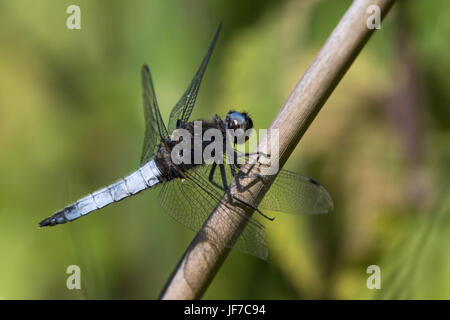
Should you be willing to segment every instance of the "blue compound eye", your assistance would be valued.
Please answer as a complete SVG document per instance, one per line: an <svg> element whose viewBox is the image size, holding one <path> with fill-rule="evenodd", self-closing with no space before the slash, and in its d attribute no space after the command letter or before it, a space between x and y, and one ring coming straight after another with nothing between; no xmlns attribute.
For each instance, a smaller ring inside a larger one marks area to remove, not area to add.
<svg viewBox="0 0 450 320"><path fill-rule="evenodd" d="M241 128L244 124L246 120L243 114L239 112L231 112L229 115L229 124L228 124L230 129L236 129Z"/></svg>

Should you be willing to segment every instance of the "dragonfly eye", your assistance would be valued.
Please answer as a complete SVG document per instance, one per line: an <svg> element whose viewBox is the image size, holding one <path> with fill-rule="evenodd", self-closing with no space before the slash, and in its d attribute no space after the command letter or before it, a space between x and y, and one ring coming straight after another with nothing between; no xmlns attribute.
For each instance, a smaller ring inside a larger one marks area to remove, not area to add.
<svg viewBox="0 0 450 320"><path fill-rule="evenodd" d="M241 144L248 140L247 131L253 127L253 122L246 112L241 113L236 111L231 111L226 114L225 121L227 128L233 130L234 132L235 139L234 143Z"/></svg>
<svg viewBox="0 0 450 320"><path fill-rule="evenodd" d="M228 128L233 130L242 129L247 129L246 126L247 121L246 117L242 113L234 111L230 111L227 115L225 121L227 124Z"/></svg>
<svg viewBox="0 0 450 320"><path fill-rule="evenodd" d="M240 128L240 125L237 120L233 120L230 124L230 126L229 124L230 129L234 129L235 130Z"/></svg>

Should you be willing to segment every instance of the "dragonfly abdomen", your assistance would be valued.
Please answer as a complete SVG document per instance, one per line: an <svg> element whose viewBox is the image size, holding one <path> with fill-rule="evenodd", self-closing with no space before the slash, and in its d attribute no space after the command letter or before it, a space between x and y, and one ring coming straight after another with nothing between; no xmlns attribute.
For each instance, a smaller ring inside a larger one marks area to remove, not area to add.
<svg viewBox="0 0 450 320"><path fill-rule="evenodd" d="M59 211L52 216L40 222L40 226L51 226L68 222L74 220L95 210L100 209L114 202L116 202L140 192L155 185L160 182L159 178L161 174L154 160L151 160L143 166L123 179L104 188L92 193Z"/></svg>

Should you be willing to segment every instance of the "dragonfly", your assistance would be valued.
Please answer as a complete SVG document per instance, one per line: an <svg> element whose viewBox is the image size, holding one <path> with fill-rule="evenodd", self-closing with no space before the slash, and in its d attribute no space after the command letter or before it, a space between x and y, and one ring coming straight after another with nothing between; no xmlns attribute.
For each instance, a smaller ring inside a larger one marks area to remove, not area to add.
<svg viewBox="0 0 450 320"><path fill-rule="evenodd" d="M40 227L53 226L73 221L88 214L148 189L161 188L158 198L158 202L165 212L175 220L190 229L203 235L205 239L218 245L230 248L267 260L268 252L265 236L265 227L260 221L236 208L233 204L237 202L255 210L267 219L274 220L262 212L264 211L298 214L310 214L327 213L333 209L333 201L328 191L314 179L281 168L273 182L267 189L265 195L258 205L246 202L230 194L230 185L233 180L245 178L239 172L240 164L226 164L227 153L219 154L223 161L192 163L174 163L173 152L181 142L174 138L174 133L181 128L193 134L195 122L189 120L194 107L202 80L220 31L220 24L196 73L187 89L171 111L167 127L162 120L149 67L144 64L141 70L145 127L144 141L139 168L122 179L108 186L89 194L64 208L39 223ZM214 209L219 210L224 224L234 224L243 214L247 224L238 239L232 242L202 231L202 226ZM225 134L226 129L241 132L253 128L253 122L248 113L230 110L223 119L216 115L212 119L200 120L203 130L214 128ZM234 151L239 139L223 140L223 144L231 144ZM248 160L249 154L233 152L232 157L243 157ZM209 146L210 142L202 142L200 146L203 150ZM218 205L225 202L225 206Z"/></svg>

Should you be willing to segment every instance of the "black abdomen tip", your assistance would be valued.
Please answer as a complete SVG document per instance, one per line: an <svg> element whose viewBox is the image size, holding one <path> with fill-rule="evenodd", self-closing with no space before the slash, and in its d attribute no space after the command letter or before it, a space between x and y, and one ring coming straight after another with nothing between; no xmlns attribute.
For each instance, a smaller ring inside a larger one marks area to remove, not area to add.
<svg viewBox="0 0 450 320"><path fill-rule="evenodd" d="M53 226L57 224L61 224L66 222L68 221L65 216L64 214L64 210L61 210L52 216L44 219L39 224L40 227L51 226Z"/></svg>

